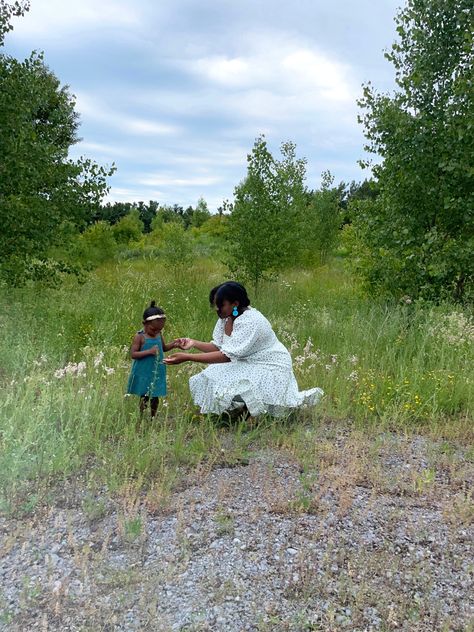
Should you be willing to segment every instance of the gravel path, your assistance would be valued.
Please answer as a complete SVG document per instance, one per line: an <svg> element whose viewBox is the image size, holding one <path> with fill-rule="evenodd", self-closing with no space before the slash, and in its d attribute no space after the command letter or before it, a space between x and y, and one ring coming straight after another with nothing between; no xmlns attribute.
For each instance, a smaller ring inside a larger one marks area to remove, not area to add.
<svg viewBox="0 0 474 632"><path fill-rule="evenodd" d="M247 465L197 470L189 474L162 509L151 494L134 493L133 485L117 499L98 493L93 495L71 482L48 507L27 519L3 518L0 522L0 630L136 631L213 630L218 631L273 630L473 630L474 617L473 584L472 465L459 450L445 458L439 447L422 438L378 437L368 446L366 440L343 433L332 441L309 437L308 446L314 446L314 468L308 468L307 461L285 451L261 450L254 452Z"/></svg>

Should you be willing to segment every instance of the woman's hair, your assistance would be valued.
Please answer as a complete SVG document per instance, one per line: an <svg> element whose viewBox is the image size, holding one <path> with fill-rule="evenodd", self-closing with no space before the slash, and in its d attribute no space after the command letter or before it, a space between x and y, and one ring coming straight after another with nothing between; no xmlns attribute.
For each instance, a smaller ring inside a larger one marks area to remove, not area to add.
<svg viewBox="0 0 474 632"><path fill-rule="evenodd" d="M156 303L153 299L153 301L151 301L150 306L146 309L145 310L143 314L143 321L145 321L151 316L161 315L165 315L165 313L163 309L157 306L156 307Z"/></svg>
<svg viewBox="0 0 474 632"><path fill-rule="evenodd" d="M219 286L216 286L210 290L209 299L209 300L211 307L214 306L215 297L218 289L222 286L221 285L217 285Z"/></svg>
<svg viewBox="0 0 474 632"><path fill-rule="evenodd" d="M210 293L210 299L211 305L215 304L218 308L222 307L224 301L226 300L230 302L238 302L240 308L245 308L250 305L250 301L244 286L237 282L232 281L228 281L212 289Z"/></svg>

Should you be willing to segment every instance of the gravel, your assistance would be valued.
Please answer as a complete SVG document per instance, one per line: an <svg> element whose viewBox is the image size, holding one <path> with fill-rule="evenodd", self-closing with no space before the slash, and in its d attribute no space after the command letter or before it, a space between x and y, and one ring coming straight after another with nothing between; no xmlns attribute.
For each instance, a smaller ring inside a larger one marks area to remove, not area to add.
<svg viewBox="0 0 474 632"><path fill-rule="evenodd" d="M152 512L146 495L111 497L103 490L92 496L73 481L51 504L27 518L3 517L0 521L0 631L49 630L166 631L205 630L232 632L251 630L467 630L474 621L473 580L473 527L468 508L458 502L462 492L469 503L469 494L443 478L444 469L440 467L434 482L418 490L408 482L422 479L432 445L425 439L387 440L377 459L383 479L353 477L348 466L344 436L337 444L339 463L316 467L310 482L298 459L283 451L256 450L246 466L214 469L205 475L191 472L163 510ZM472 469L463 469L464 484L472 483Z"/></svg>

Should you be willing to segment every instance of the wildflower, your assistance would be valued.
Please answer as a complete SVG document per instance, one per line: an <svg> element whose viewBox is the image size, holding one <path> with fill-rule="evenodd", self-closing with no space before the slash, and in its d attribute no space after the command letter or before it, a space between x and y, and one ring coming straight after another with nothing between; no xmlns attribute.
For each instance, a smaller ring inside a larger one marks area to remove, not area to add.
<svg viewBox="0 0 474 632"><path fill-rule="evenodd" d="M313 343L311 337L309 337L306 343L304 349L303 347L303 352L305 355L309 354L310 351L313 346Z"/></svg>
<svg viewBox="0 0 474 632"><path fill-rule="evenodd" d="M107 375L110 375L115 373L115 369L114 368L105 366L104 369Z"/></svg>
<svg viewBox="0 0 474 632"><path fill-rule="evenodd" d="M474 342L474 318L467 316L462 312L454 311L449 314L444 316L441 321L428 328L428 333L439 341L447 343L452 346L461 346L465 344Z"/></svg>
<svg viewBox="0 0 474 632"><path fill-rule="evenodd" d="M359 377L358 372L355 370L348 375L346 379L352 381L357 382Z"/></svg>
<svg viewBox="0 0 474 632"><path fill-rule="evenodd" d="M104 352L102 351L101 350L95 358L94 357L93 364L94 368L96 368L101 365L104 356Z"/></svg>
<svg viewBox="0 0 474 632"><path fill-rule="evenodd" d="M332 365L330 364L326 364L325 367L326 371L330 371L332 369Z"/></svg>
<svg viewBox="0 0 474 632"><path fill-rule="evenodd" d="M86 364L83 360L76 365L76 375L78 376L82 376L84 373L86 369Z"/></svg>
<svg viewBox="0 0 474 632"><path fill-rule="evenodd" d="M331 362L334 364L336 364L338 359L338 356L336 354L332 354L334 355L331 355Z"/></svg>
<svg viewBox="0 0 474 632"><path fill-rule="evenodd" d="M358 363L358 357L355 355L353 355L349 357L349 362L354 365Z"/></svg>

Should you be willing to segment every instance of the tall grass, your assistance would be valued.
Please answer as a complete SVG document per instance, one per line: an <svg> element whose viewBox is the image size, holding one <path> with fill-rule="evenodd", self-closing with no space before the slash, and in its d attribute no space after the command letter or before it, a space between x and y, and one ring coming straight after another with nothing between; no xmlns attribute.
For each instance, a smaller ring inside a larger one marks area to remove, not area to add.
<svg viewBox="0 0 474 632"><path fill-rule="evenodd" d="M33 495L44 489L46 481L77 472L87 463L93 463L93 480L117 487L132 476L168 485L179 467L222 458L224 433L210 420L196 421L188 390L188 376L203 367L188 364L168 368L169 393L155 422L140 423L136 399L123 395L130 364L126 350L135 331L141 327L141 313L153 298L168 312L165 338L185 335L209 340L216 317L206 302L209 289L226 277L222 268L209 260L200 260L190 269L168 269L151 261L135 260L103 265L82 286L70 281L59 289L21 289L0 294L2 337L0 348L0 466L2 503L14 504L25 484ZM335 262L330 267L289 272L277 282L264 285L252 303L266 315L293 356L296 375L301 388L321 385L327 396L313 412L313 421L324 415L333 418L348 418L358 423L382 423L400 427L441 424L448 420L465 424L473 412L474 329L472 315L450 305L403 305L375 302L363 296L353 279ZM255 435L235 432L236 445L242 452ZM263 424L259 434L272 431Z"/></svg>

